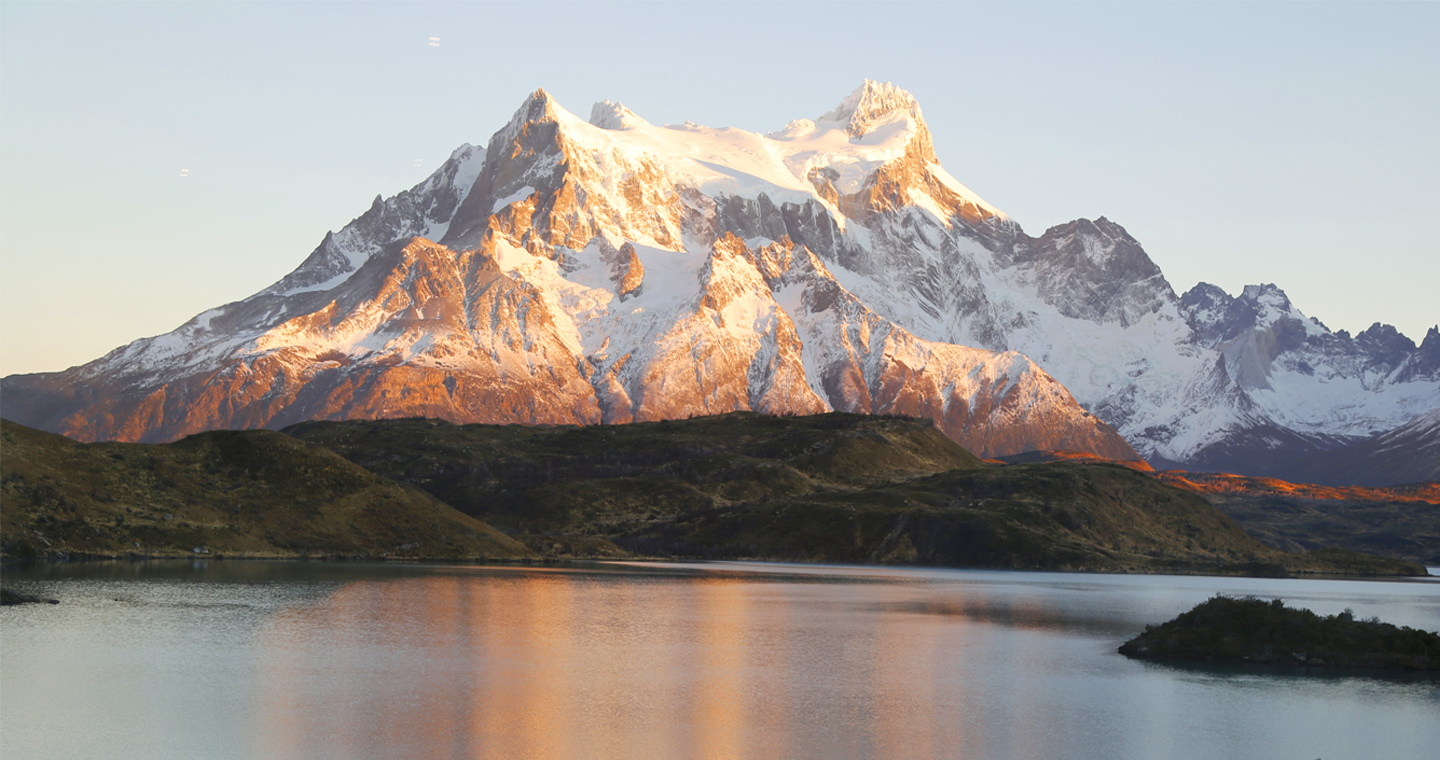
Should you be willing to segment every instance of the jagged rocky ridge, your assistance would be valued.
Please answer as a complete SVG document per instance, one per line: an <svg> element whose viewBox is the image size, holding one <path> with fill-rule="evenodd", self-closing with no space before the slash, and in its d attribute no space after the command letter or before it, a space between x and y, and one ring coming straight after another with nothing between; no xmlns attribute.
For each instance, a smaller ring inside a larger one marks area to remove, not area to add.
<svg viewBox="0 0 1440 760"><path fill-rule="evenodd" d="M1230 421L1181 461L1194 469L1220 470L1322 484L1382 486L1435 478L1440 471L1440 446L1434 416L1440 412L1440 329L1432 327L1419 346L1391 326L1377 323L1353 337L1345 330L1334 331L1300 312L1280 289L1273 285L1247 286L1237 298L1208 283L1200 283L1179 299L1197 343L1215 353L1226 380L1235 388Z"/></svg>
<svg viewBox="0 0 1440 760"><path fill-rule="evenodd" d="M692 125L655 127L619 104L601 101L584 122L537 90L483 149L464 145L427 181L372 208L323 242L297 270L256 296L203 313L171 334L143 339L67 372L5 378L5 416L86 440L166 440L213 427L279 427L301 420L425 415L459 421L542 423L646 420L745 409L779 413L837 410L904 413L934 418L948 435L983 456L1037 449L1075 449L1122 460L1136 455L1106 421L1153 461L1209 463L1218 451L1240 452L1296 441L1324 449L1388 429L1440 404L1439 337L1405 353L1400 338L1375 327L1354 339L1330 332L1261 288L1234 298L1205 285L1179 299L1138 243L1113 222L1078 220L1033 238L939 167L919 105L902 89L867 81L833 111L766 135ZM1332 391L1318 402L1306 394L1321 386Z"/></svg>

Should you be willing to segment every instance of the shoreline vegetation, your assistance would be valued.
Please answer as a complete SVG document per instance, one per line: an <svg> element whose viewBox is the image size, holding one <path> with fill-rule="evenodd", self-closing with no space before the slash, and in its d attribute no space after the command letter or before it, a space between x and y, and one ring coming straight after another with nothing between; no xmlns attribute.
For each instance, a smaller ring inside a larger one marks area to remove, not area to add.
<svg viewBox="0 0 1440 760"><path fill-rule="evenodd" d="M1146 627L1144 632L1119 647L1119 653L1135 659L1241 663L1260 665L1339 668L1371 668L1422 671L1440 671L1440 634L1381 622L1376 618L1358 621L1349 609L1335 615L1321 616L1309 610L1286 607L1282 601L1215 596L1163 625Z"/></svg>
<svg viewBox="0 0 1440 760"><path fill-rule="evenodd" d="M688 420L589 426L456 425L429 419L301 423L282 431L212 431L165 444L81 443L4 421L0 553L3 559L218 558L540 563L558 560L755 560L1128 573L1285 576L1318 574L1402 576L1427 574L1422 565L1330 547L1292 554L1257 541L1200 496L1123 465L1105 462L984 463L940 433L927 419L835 413L796 418L733 413Z"/></svg>

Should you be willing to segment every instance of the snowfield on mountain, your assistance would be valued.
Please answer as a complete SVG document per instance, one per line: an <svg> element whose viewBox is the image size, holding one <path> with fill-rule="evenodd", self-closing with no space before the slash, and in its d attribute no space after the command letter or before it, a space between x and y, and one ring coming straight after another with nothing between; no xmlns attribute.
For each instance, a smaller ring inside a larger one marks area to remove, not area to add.
<svg viewBox="0 0 1440 760"><path fill-rule="evenodd" d="M979 456L999 456L1037 449L1071 449L1110 458L1222 467L1334 448L1392 429L1440 406L1440 333L1433 329L1420 347L1384 325L1350 337L1301 314L1275 286L1249 287L1237 298L1204 283L1179 297L1136 240L1107 219L1073 221L1032 237L940 167L918 103L899 87L867 81L830 113L764 134L694 125L654 126L616 102L600 101L584 121L537 90L484 148L464 144L426 181L373 207L322 243L295 271L250 298L207 311L166 335L134 341L89 364L58 372L4 378L5 417L83 440L164 441L212 428L277 428L303 420L430 416L458 422L585 424L676 418L738 410L802 414L833 410L923 416Z"/></svg>

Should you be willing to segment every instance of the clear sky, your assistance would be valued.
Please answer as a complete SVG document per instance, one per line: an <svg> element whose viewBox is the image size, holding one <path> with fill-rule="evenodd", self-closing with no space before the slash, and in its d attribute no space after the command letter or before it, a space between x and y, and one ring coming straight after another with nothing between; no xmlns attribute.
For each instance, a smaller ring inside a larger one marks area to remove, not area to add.
<svg viewBox="0 0 1440 760"><path fill-rule="evenodd" d="M1033 234L1078 217L1109 217L1137 237L1179 293L1204 279L1235 293L1247 283L1278 283L1304 313L1355 333L1376 321L1393 324L1417 342L1440 317L1440 80L1440 4L1068 3L664 3L28 3L0 2L0 373L64 370L137 338L167 332L202 310L255 293L296 267L323 237L366 210L376 194L392 195L425 178L462 142L484 145L531 91L541 86L582 117L597 99L619 100L652 123L694 122L763 132L828 111L865 78L894 82L918 97L946 169Z"/></svg>

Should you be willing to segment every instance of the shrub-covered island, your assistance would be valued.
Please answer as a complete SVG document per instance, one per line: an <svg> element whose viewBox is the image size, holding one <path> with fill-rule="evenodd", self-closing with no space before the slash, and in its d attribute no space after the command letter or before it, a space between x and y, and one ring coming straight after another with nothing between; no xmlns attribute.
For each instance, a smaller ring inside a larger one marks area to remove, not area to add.
<svg viewBox="0 0 1440 760"><path fill-rule="evenodd" d="M1376 619L1356 620L1350 610L1331 616L1321 616L1308 610L1286 607L1281 600L1240 599L1216 596L1160 626L1147 626L1145 631L1119 648L1120 653L1133 658L1245 662L1266 664L1440 670L1440 634L1381 622Z"/></svg>

